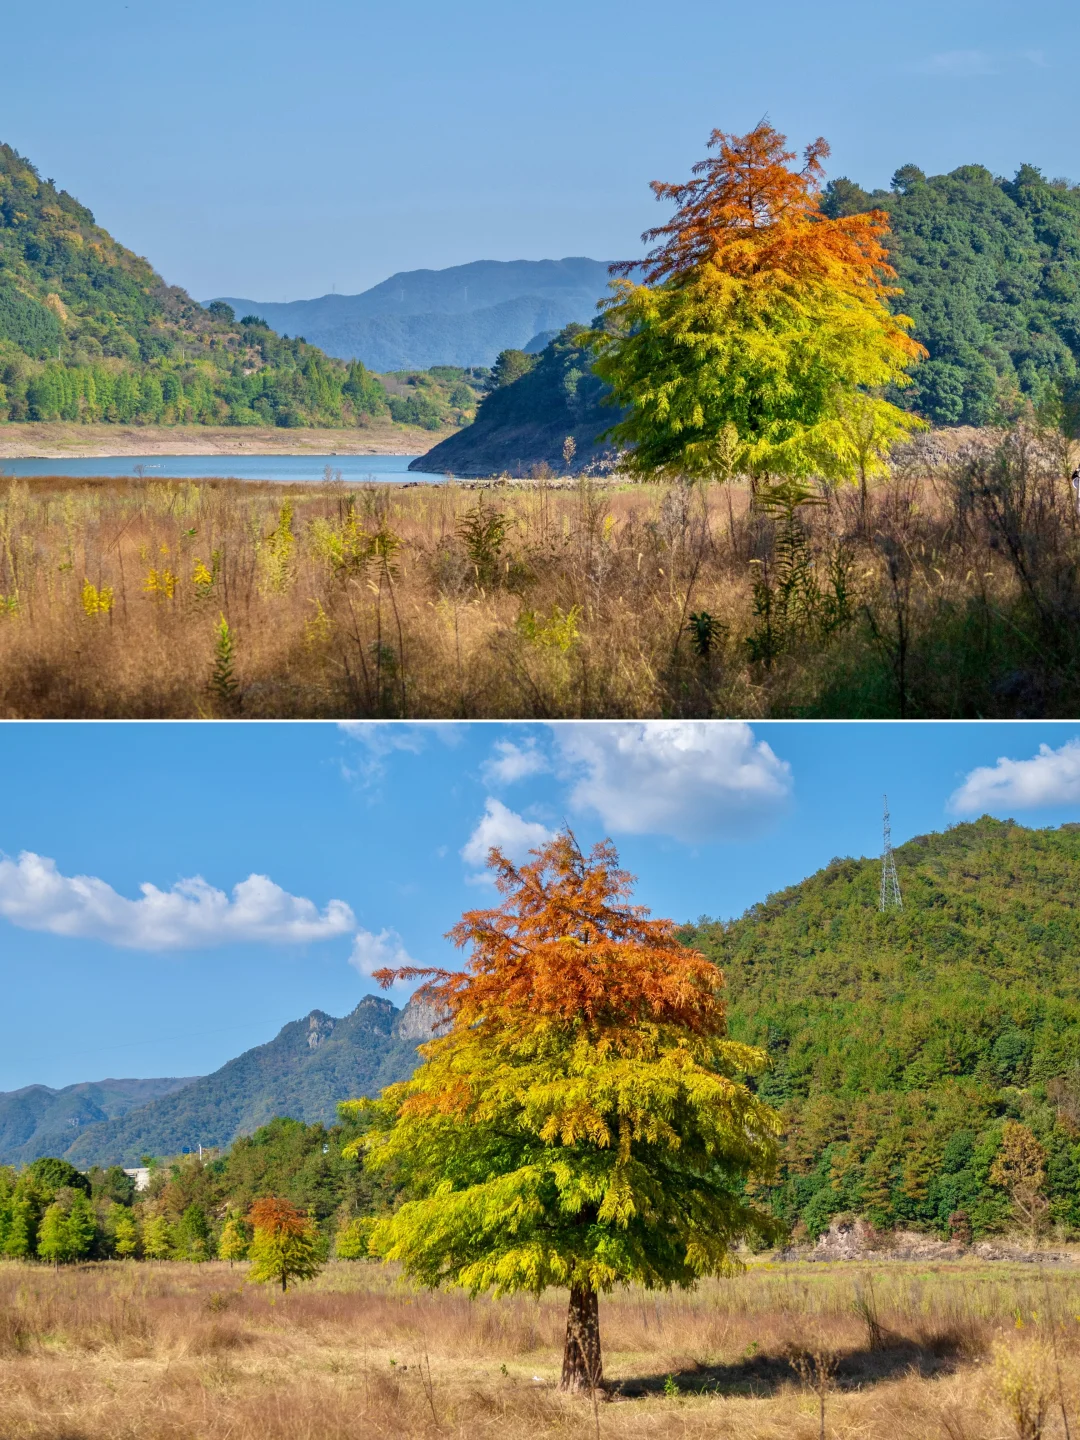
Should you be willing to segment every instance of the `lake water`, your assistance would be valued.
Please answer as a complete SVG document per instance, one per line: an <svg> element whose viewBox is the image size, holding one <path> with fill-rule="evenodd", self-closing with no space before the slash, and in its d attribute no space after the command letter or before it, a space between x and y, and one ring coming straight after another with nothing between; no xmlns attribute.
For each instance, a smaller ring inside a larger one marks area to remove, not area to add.
<svg viewBox="0 0 1080 1440"><path fill-rule="evenodd" d="M0 459L0 476L27 478L38 476L103 477L144 475L148 479L183 478L197 479L218 477L298 483L323 482L327 465L347 483L381 482L404 478L438 483L446 478L440 474L415 472L407 477L408 467L415 455L283 455L251 455L126 456L95 458L33 459Z"/></svg>

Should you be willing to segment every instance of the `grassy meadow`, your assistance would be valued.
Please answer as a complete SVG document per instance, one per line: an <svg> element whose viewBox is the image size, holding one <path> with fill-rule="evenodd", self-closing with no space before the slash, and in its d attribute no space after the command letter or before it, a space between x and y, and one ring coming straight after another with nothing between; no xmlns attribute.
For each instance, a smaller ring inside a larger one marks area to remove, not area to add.
<svg viewBox="0 0 1080 1440"><path fill-rule="evenodd" d="M541 479L527 485L287 486L229 481L0 481L0 715L7 717L417 717L732 716L947 717L1072 715L1080 705L1080 529L1065 443L1018 426L945 446L933 435L908 446L862 504L858 487L785 486L763 504L743 485L642 485Z"/></svg>
<svg viewBox="0 0 1080 1440"><path fill-rule="evenodd" d="M670 1296L620 1291L600 1303L608 1394L591 1403L556 1393L565 1318L564 1295L496 1301L408 1289L377 1264L335 1262L317 1280L287 1293L245 1284L245 1265L114 1262L60 1269L0 1262L0 1435L6 1440L331 1440L436 1435L524 1440L537 1434L572 1437L794 1440L822 1435L904 1440L1027 1440L1064 1435L1062 1404L1073 1435L1080 1426L1080 1273L1071 1268L958 1261L944 1264L755 1264L743 1275Z"/></svg>

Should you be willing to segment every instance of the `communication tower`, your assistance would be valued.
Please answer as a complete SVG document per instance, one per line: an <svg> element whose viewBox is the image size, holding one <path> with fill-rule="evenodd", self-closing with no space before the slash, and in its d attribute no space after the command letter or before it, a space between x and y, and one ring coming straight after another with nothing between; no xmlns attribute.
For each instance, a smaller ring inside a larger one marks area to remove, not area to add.
<svg viewBox="0 0 1080 1440"><path fill-rule="evenodd" d="M880 889L880 910L884 912L892 908L902 909L903 905L892 847L890 817L886 794L884 798L882 867Z"/></svg>

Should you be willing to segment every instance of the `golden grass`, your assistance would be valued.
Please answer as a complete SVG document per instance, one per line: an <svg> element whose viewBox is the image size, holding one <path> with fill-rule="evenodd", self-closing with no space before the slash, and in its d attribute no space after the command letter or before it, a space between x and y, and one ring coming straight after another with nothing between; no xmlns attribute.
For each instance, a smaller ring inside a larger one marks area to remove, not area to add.
<svg viewBox="0 0 1080 1440"><path fill-rule="evenodd" d="M514 1440L595 1434L592 1405L557 1393L565 1296L497 1301L410 1290L377 1265L333 1263L318 1281L287 1294L246 1286L243 1266L115 1263L62 1271L0 1262L0 1436L13 1440L328 1440L434 1435ZM812 1359L801 1378L793 1354L823 1355L825 1434L832 1436L959 1440L1062 1435L1062 1398L1075 1435L1080 1427L1080 1274L1060 1268L959 1263L927 1267L891 1262L870 1269L861 1265L754 1265L747 1274L679 1296L620 1292L602 1301L601 1322L611 1396L598 1406L599 1434L614 1440L660 1437L810 1440L821 1433ZM869 1297L883 1334L876 1350L852 1301Z"/></svg>
<svg viewBox="0 0 1080 1440"><path fill-rule="evenodd" d="M805 561L778 620L784 570L782 521L752 505L744 487L538 485L481 491L459 485L282 487L268 483L44 480L0 484L0 717L492 717L825 716L1074 714L1080 701L1080 532L1067 483L1041 471L1028 489L1035 499L999 524L956 480L946 460L909 467L877 490L865 519L850 489L799 511ZM506 537L486 558L462 536L470 515L482 526L498 511ZM236 690L213 681L221 615L230 627ZM707 655L696 651L688 619L705 611L715 623ZM772 586L773 654L764 643L760 580Z"/></svg>

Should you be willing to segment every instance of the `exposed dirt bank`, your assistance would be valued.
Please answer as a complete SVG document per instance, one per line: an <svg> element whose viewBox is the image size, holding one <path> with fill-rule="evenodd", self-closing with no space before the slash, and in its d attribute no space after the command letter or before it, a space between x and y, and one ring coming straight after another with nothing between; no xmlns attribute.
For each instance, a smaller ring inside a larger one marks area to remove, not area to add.
<svg viewBox="0 0 1080 1440"><path fill-rule="evenodd" d="M347 430L189 426L83 425L61 422L27 422L0 425L0 458L94 458L137 455L256 455L325 454L329 455L424 454L446 435L386 421Z"/></svg>

